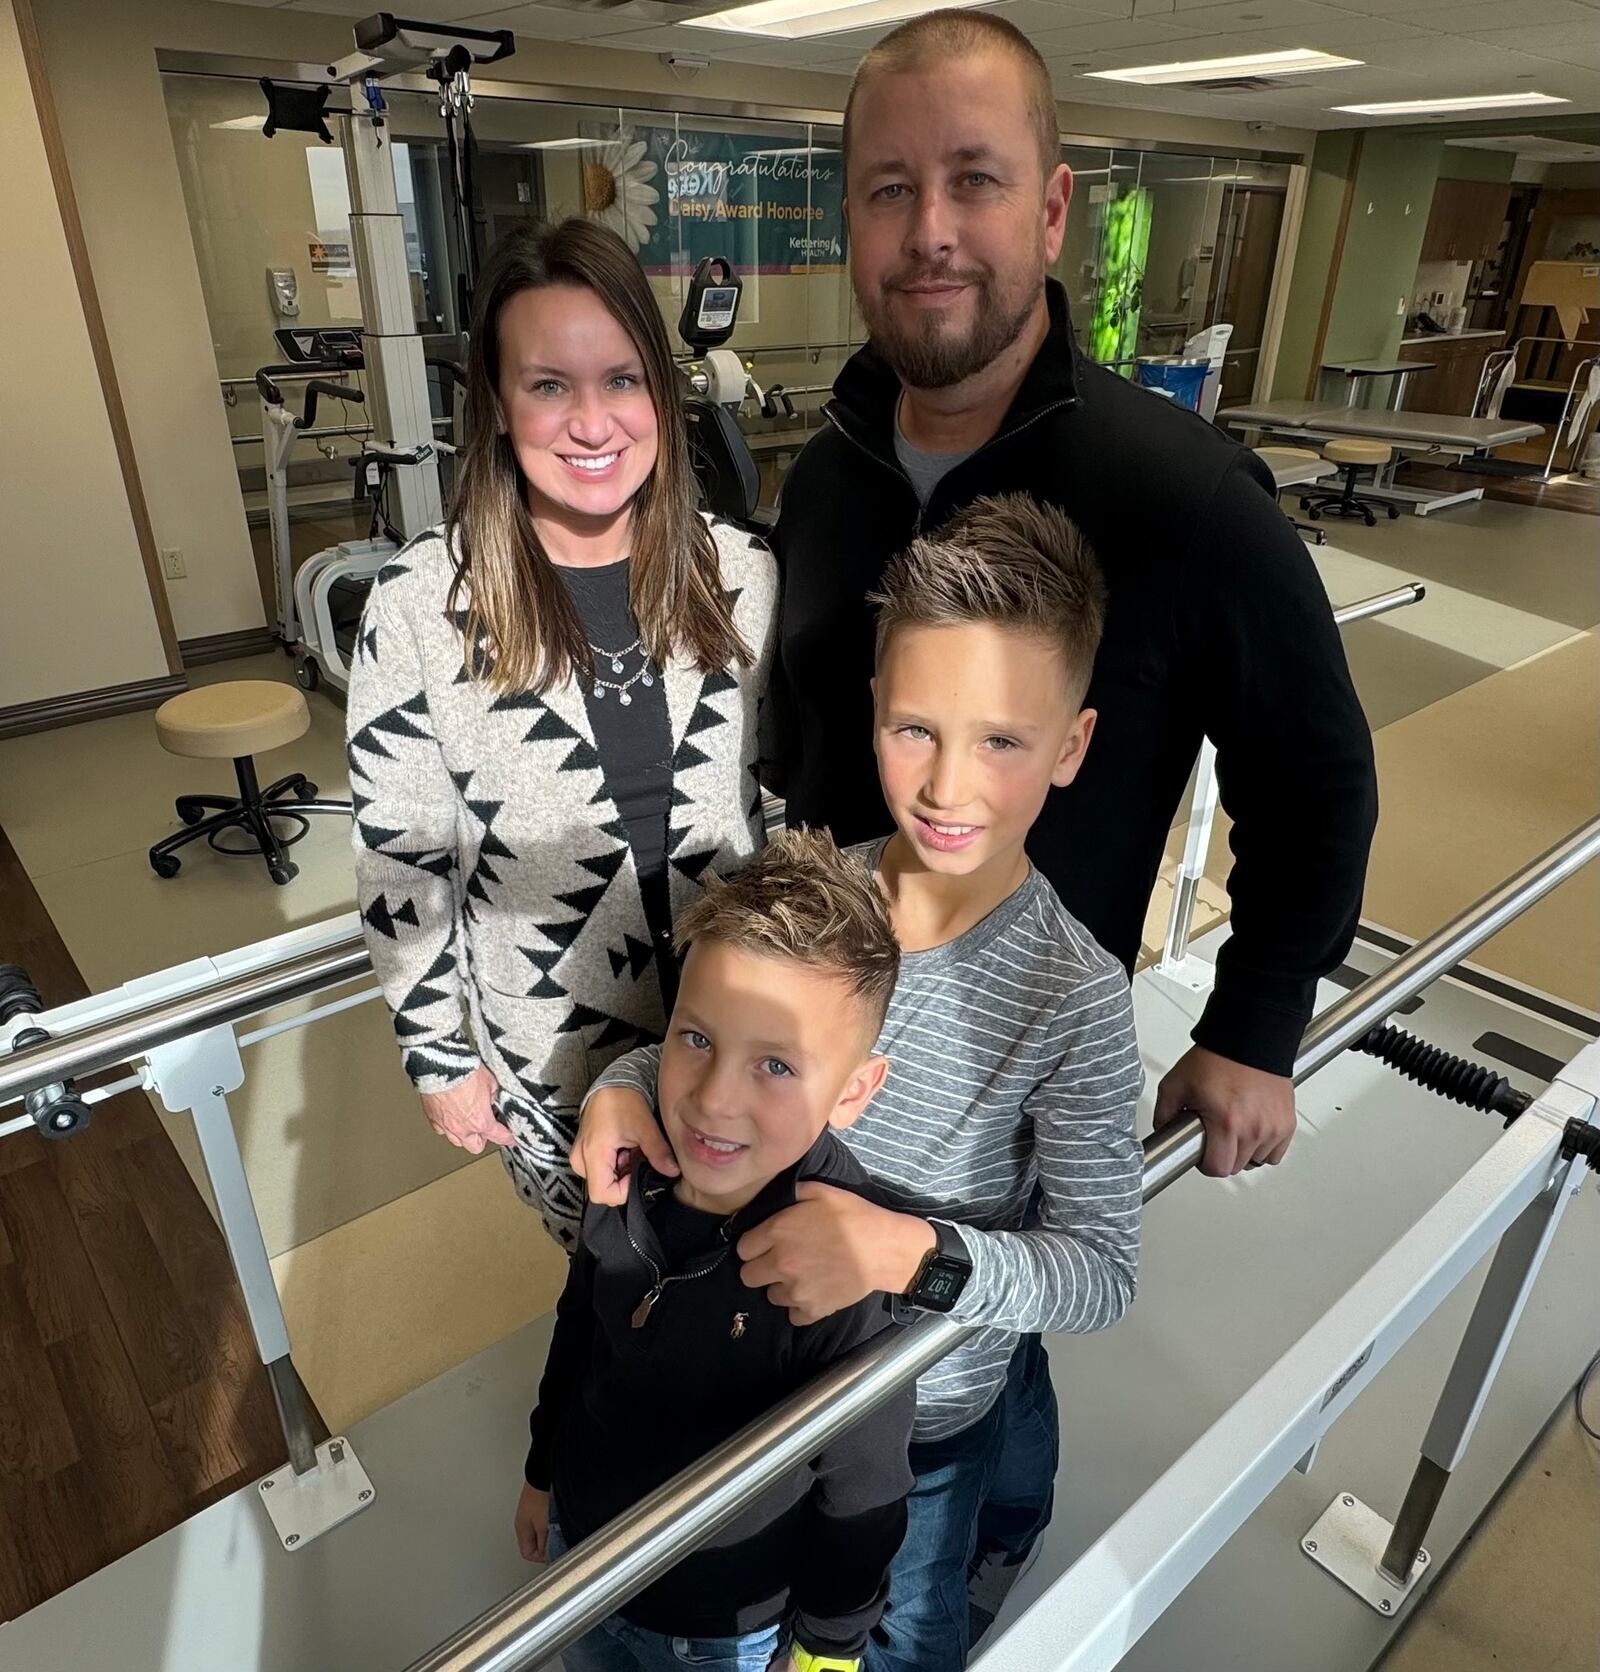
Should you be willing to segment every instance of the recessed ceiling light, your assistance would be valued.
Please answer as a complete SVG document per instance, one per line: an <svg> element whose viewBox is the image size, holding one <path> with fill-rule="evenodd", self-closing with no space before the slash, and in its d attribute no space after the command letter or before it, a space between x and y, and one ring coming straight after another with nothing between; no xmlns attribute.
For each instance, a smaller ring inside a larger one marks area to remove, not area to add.
<svg viewBox="0 0 1600 1672"><path fill-rule="evenodd" d="M683 26L784 39L801 39L896 23L932 11L972 5L974 0L757 0L749 4L688 19ZM975 0L978 6L994 0Z"/></svg>
<svg viewBox="0 0 1600 1672"><path fill-rule="evenodd" d="M1565 98L1532 91L1493 95L1483 95L1448 98L1407 100L1329 107L1337 112L1363 115L1445 113L1485 109L1566 103L1571 101Z"/></svg>
<svg viewBox="0 0 1600 1672"><path fill-rule="evenodd" d="M1363 61L1307 49L1280 51L1090 72L1094 78L1156 86L1260 76L1300 74L1359 66Z"/></svg>

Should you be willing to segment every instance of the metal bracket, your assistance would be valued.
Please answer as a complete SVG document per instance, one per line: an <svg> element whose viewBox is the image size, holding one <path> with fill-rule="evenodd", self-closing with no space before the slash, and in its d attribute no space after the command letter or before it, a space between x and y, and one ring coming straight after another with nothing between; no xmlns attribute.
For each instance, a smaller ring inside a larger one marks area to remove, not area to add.
<svg viewBox="0 0 1600 1672"><path fill-rule="evenodd" d="M1393 1529L1390 1522L1349 1493L1338 1494L1302 1540L1302 1548L1308 1556L1380 1614L1391 1618L1396 1617L1427 1571L1431 1558L1425 1549L1419 1551L1409 1579L1401 1586L1381 1572L1378 1564L1388 1546Z"/></svg>
<svg viewBox="0 0 1600 1672"><path fill-rule="evenodd" d="M309 1542L369 1507L375 1498L373 1485L346 1438L337 1435L316 1448L317 1467L299 1476L287 1465L257 1483L258 1494L286 1552L302 1550Z"/></svg>
<svg viewBox="0 0 1600 1672"><path fill-rule="evenodd" d="M1192 953L1187 953L1179 959L1159 962L1151 967L1153 973L1181 988L1199 994L1209 993L1215 985L1216 969L1213 963Z"/></svg>
<svg viewBox="0 0 1600 1672"><path fill-rule="evenodd" d="M197 1109L213 1098L220 1098L242 1086L245 1075L233 1026L224 1024L153 1049L147 1054L151 1083L170 1113Z"/></svg>

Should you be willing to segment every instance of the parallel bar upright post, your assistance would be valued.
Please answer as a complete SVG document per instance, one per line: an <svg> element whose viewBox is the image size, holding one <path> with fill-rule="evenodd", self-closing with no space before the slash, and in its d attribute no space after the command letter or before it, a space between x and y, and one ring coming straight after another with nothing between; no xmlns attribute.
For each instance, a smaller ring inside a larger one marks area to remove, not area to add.
<svg viewBox="0 0 1600 1672"><path fill-rule="evenodd" d="M1421 1447L1421 1456L1378 1567L1395 1585L1406 1586L1449 1478L1462 1460L1569 1198L1586 1174L1561 1167L1502 1237L1476 1302ZM1546 1097L1567 1102L1569 1117L1592 1119L1595 1099L1566 1084L1557 1084Z"/></svg>

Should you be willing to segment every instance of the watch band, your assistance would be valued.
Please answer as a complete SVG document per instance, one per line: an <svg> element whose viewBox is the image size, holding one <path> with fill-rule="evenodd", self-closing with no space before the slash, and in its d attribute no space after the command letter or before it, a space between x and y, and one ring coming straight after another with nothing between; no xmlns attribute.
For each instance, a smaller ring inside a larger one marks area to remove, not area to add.
<svg viewBox="0 0 1600 1672"><path fill-rule="evenodd" d="M790 1650L794 1672L860 1672L863 1664L861 1657L844 1657L814 1654L795 1643Z"/></svg>

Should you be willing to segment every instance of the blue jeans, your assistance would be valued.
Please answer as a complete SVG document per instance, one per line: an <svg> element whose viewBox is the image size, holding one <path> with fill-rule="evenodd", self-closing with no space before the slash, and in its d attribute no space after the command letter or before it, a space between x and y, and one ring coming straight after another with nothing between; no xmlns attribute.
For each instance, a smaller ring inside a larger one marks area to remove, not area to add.
<svg viewBox="0 0 1600 1672"><path fill-rule="evenodd" d="M907 1535L891 1567L888 1606L867 1644L866 1672L962 1672L969 1648L968 1569L975 1552L979 1516L1003 1452L1005 1400L1003 1393L982 1419L948 1439L910 1446L910 1463L916 1479L908 1500Z"/></svg>
<svg viewBox="0 0 1600 1672"><path fill-rule="evenodd" d="M766 1672L770 1664L787 1645L787 1633L781 1624L730 1638L687 1638L649 1632L616 1615L604 1619L581 1639L562 1651L563 1672L680 1672L684 1668L697 1668L704 1672ZM548 1557L552 1562L566 1553L569 1548L561 1532L553 1499L550 1510Z"/></svg>
<svg viewBox="0 0 1600 1672"><path fill-rule="evenodd" d="M1004 1394L1004 1435L1000 1458L979 1516L976 1559L997 1555L1012 1565L1024 1560L1052 1518L1054 1482L1059 1462L1059 1412L1050 1375L1048 1355L1040 1335L1023 1335L1013 1353Z"/></svg>

